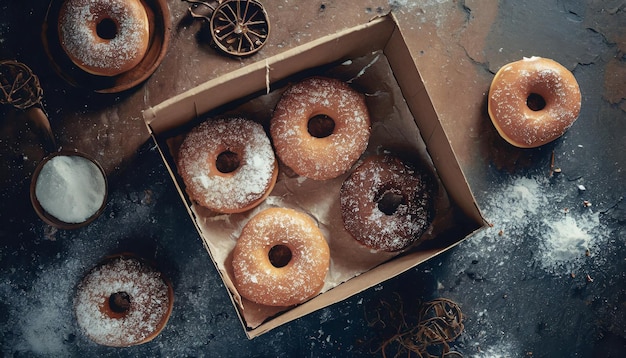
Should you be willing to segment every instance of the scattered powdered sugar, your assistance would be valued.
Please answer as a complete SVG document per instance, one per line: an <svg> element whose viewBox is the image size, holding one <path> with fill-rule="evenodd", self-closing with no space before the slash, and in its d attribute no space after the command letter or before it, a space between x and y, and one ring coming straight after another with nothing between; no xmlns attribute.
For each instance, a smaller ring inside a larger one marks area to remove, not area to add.
<svg viewBox="0 0 626 358"><path fill-rule="evenodd" d="M76 273L81 269L79 260L71 259L65 259L36 272L32 280L25 284L18 276L22 275L20 269L3 272L3 284L0 284L0 302L11 307L11 312L3 317L2 328L0 328L0 336L4 341L4 345L0 345L0 356L21 356L23 352L27 356L69 356L67 341L73 334L75 330L72 320L71 311L71 298L74 292L74 286L79 277Z"/></svg>
<svg viewBox="0 0 626 358"><path fill-rule="evenodd" d="M95 214L103 205L106 195L106 181L99 167L88 159L81 156L58 155L52 158L44 164L37 178L35 193L37 199L44 210L51 215L60 220L67 223L77 223L84 222Z"/></svg>
<svg viewBox="0 0 626 358"><path fill-rule="evenodd" d="M547 270L556 273L561 271L570 272L576 271L577 267L581 266L584 261L585 255L590 255L592 247L596 244L596 240L604 235L601 230L602 226L599 219L599 214L591 212L583 215L568 215L561 218L553 218L550 220L544 220L543 224L547 227L545 239L541 244L540 259L541 266Z"/></svg>
<svg viewBox="0 0 626 358"><path fill-rule="evenodd" d="M567 194L556 188L560 186L544 177L518 177L494 187L492 196L483 208L484 214L493 226L479 233L463 244L477 247L472 256L479 258L486 252L503 251L503 260L506 260L510 252L522 245L526 245L534 252L533 260L548 273L557 275L568 274L580 270L583 264L590 261L601 264L602 260L598 247L608 238L609 234L600 220L599 213L593 211L591 207L584 207L582 198L575 196L571 199L567 199ZM573 184L569 186L574 196L578 186Z"/></svg>
<svg viewBox="0 0 626 358"><path fill-rule="evenodd" d="M516 179L494 197L484 209L487 217L498 230L507 233L508 238L512 232L523 232L524 228L520 227L527 217L537 215L543 207L549 204L545 195L539 195L540 191L540 183L534 179L521 177ZM510 240L517 240L519 237L513 236Z"/></svg>
<svg viewBox="0 0 626 358"><path fill-rule="evenodd" d="M465 330L459 340L463 340L464 352L463 357L480 358L504 358L521 357L519 350L519 344L515 336L509 335L505 332L499 329L499 325L501 318L498 314L485 308L476 307L471 312L463 306L463 312L466 319L465 326ZM490 337L491 332L497 332L497 338Z"/></svg>
<svg viewBox="0 0 626 358"><path fill-rule="evenodd" d="M431 6L444 3L448 0L419 0L421 1L413 0L389 0L388 2L392 9L401 8L411 8L419 6L417 5L426 6Z"/></svg>
<svg viewBox="0 0 626 358"><path fill-rule="evenodd" d="M469 356L472 358L511 358L517 356L516 350L510 342L501 342L501 344L496 345L488 347L480 347L480 352Z"/></svg>

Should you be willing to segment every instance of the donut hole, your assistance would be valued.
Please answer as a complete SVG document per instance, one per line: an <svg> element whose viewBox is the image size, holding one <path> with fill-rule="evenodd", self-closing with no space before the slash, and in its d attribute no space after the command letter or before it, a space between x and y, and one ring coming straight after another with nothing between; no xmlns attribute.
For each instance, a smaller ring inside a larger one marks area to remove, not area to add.
<svg viewBox="0 0 626 358"><path fill-rule="evenodd" d="M130 310L131 303L131 299L129 294L125 292L118 292L110 295L108 302L110 308L112 312L119 314L124 314Z"/></svg>
<svg viewBox="0 0 626 358"><path fill-rule="evenodd" d="M335 125L335 121L330 117L324 114L319 114L312 117L308 120L307 128L310 135L317 138L324 138L329 136L334 133Z"/></svg>
<svg viewBox="0 0 626 358"><path fill-rule="evenodd" d="M527 98L527 107L533 111L539 111L545 108L546 104L545 98L539 94L535 93L530 93L528 97Z"/></svg>
<svg viewBox="0 0 626 358"><path fill-rule="evenodd" d="M116 23L113 19L109 18L103 18L96 26L96 33L100 38L108 40L114 39L118 33L118 28Z"/></svg>
<svg viewBox="0 0 626 358"><path fill-rule="evenodd" d="M397 210L400 205L406 204L406 201L403 195L393 191L388 191L384 192L380 198L377 203L378 209L386 215L390 216L394 214Z"/></svg>
<svg viewBox="0 0 626 358"><path fill-rule="evenodd" d="M270 262L274 267L279 268L284 267L291 261L292 255L291 249L285 245L280 245L280 244L272 247L269 251L268 255Z"/></svg>
<svg viewBox="0 0 626 358"><path fill-rule="evenodd" d="M240 167L240 161L239 156L235 153L227 150L222 152L217 156L215 165L218 171L222 173L230 173L234 171Z"/></svg>

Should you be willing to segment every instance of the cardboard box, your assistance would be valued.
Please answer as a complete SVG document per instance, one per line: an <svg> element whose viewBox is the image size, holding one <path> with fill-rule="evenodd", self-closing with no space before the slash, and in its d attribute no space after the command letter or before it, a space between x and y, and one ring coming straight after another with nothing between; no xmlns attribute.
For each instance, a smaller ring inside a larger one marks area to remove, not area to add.
<svg viewBox="0 0 626 358"><path fill-rule="evenodd" d="M347 298L412 268L454 246L486 223L476 203L433 106L415 63L393 18L390 14L370 22L311 42L221 76L144 111L144 119L207 250L228 289L248 337L253 338L287 322ZM407 151L431 168L439 183L436 199L437 215L430 230L420 240L420 244L399 254L377 253L363 248L354 241L346 241L347 234L336 211L337 191L347 174L331 181L314 181L297 177L281 164L278 183L264 204L246 213L223 216L208 212L189 200L176 168L177 149L186 132L202 121L216 116L243 115L267 125L273 109L283 90L291 84L311 75L320 75L342 79L365 94L372 119L372 138L364 157L380 150ZM298 207L314 216L327 236L331 250L332 262L326 285L321 294L298 306L287 308L260 307L241 298L236 292L229 269L229 254L244 223L265 206L283 206Z"/></svg>

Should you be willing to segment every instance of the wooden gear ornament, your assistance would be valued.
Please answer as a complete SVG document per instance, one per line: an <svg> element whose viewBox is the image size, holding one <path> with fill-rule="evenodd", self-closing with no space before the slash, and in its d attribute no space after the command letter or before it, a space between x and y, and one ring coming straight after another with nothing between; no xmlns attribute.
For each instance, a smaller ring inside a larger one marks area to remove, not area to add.
<svg viewBox="0 0 626 358"><path fill-rule="evenodd" d="M191 0L182 0L191 4L188 10L193 18L207 21L209 25L212 39L216 46L222 51L230 55L239 56L247 56L255 53L262 48L267 41L270 31L269 17L262 4L255 0L219 0L215 1ZM205 8L206 14L200 9Z"/></svg>

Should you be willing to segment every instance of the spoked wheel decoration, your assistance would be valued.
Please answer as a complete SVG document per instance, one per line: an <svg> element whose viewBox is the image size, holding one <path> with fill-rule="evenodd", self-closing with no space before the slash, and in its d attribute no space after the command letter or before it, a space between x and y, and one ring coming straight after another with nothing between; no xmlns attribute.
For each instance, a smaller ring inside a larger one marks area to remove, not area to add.
<svg viewBox="0 0 626 358"><path fill-rule="evenodd" d="M209 22L212 39L218 48L228 54L236 56L245 56L253 54L263 47L269 37L270 29L269 18L262 4L255 0L223 0L212 3L200 0L185 0L193 5L188 9L192 17L205 20ZM205 14L201 12L200 6L208 8L212 13Z"/></svg>

